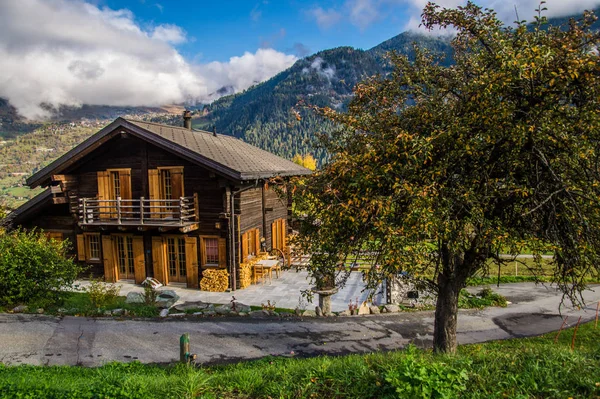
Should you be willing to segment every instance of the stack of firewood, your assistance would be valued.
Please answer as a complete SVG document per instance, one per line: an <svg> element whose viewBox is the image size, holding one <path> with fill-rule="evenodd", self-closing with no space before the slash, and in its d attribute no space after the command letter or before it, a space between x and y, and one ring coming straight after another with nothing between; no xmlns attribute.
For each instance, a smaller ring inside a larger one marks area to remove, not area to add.
<svg viewBox="0 0 600 399"><path fill-rule="evenodd" d="M209 269L203 271L203 278L201 279L200 286L201 290L205 291L214 292L222 292L226 291L229 286L229 280L228 278L229 274L226 269Z"/></svg>
<svg viewBox="0 0 600 399"><path fill-rule="evenodd" d="M248 262L249 263L242 263L240 266L240 288L245 288L251 285L252 281L252 264Z"/></svg>

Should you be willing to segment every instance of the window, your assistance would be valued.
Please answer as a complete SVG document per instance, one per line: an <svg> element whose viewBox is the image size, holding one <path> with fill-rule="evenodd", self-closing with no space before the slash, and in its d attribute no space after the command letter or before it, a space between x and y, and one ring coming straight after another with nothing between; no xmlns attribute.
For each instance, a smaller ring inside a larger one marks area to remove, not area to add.
<svg viewBox="0 0 600 399"><path fill-rule="evenodd" d="M226 240L217 236L201 236L200 240L201 266L206 267L216 267L223 268L227 267L227 247Z"/></svg>
<svg viewBox="0 0 600 399"><path fill-rule="evenodd" d="M119 279L134 279L134 265L133 242L133 238L130 236L115 236L116 250L116 255L117 265L119 273Z"/></svg>
<svg viewBox="0 0 600 399"><path fill-rule="evenodd" d="M242 262L248 259L249 256L256 256L260 250L260 234L258 229L252 229L242 234Z"/></svg>
<svg viewBox="0 0 600 399"><path fill-rule="evenodd" d="M100 262L102 253L101 248L101 238L100 233L86 233L77 235L77 252L78 260L81 261L91 262L93 263Z"/></svg>
<svg viewBox="0 0 600 399"><path fill-rule="evenodd" d="M87 260L95 261L99 261L101 256L100 239L100 234L86 234L86 256Z"/></svg>
<svg viewBox="0 0 600 399"><path fill-rule="evenodd" d="M206 264L211 265L218 265L219 261L219 257L218 238L204 238L204 244L205 248L204 248L206 260Z"/></svg>
<svg viewBox="0 0 600 399"><path fill-rule="evenodd" d="M119 172L112 171L114 172L110 172L110 175L112 183L112 195L115 199L119 197L121 197L121 184Z"/></svg>
<svg viewBox="0 0 600 399"><path fill-rule="evenodd" d="M169 276L169 280L171 281L186 282L186 263L185 240L184 238L167 237L167 268Z"/></svg>

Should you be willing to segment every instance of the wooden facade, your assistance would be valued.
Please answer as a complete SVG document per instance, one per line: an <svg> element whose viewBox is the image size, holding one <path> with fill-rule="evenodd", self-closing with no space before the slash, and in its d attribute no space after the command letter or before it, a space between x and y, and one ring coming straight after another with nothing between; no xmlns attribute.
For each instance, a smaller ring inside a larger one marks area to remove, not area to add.
<svg viewBox="0 0 600 399"><path fill-rule="evenodd" d="M49 185L46 199L39 199L17 211L15 222L27 228L40 227L57 239L68 239L73 243L75 259L89 266L88 272L103 276L108 281L128 280L139 284L148 277L153 277L165 284L183 284L191 288L198 288L204 269L226 269L229 274L229 289L239 288L239 267L247 258L275 248L284 249L289 227L290 201L267 187L267 177L248 180L237 179L226 175L211 163L204 164L190 160L182 151L158 145L124 124L116 124L115 132L104 132L96 146L88 144L87 150L56 160L56 175L51 168L41 171L51 178L32 176L31 181ZM193 134L210 134L202 131Z"/></svg>

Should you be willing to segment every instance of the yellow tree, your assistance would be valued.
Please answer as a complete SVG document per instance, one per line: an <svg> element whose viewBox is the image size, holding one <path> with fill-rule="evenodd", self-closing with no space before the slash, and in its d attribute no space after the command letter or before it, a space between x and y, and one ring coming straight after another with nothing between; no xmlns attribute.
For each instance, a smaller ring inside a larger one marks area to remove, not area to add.
<svg viewBox="0 0 600 399"><path fill-rule="evenodd" d="M293 157L292 161L297 164L306 168L313 171L317 169L317 163L315 159L311 154L306 154L305 156L299 155L301 154L297 154Z"/></svg>
<svg viewBox="0 0 600 399"><path fill-rule="evenodd" d="M562 29L545 27L545 19L540 12L533 24L518 23L515 27L505 27L492 11L484 10L470 2L464 7L446 10L430 3L424 8L422 23L426 28L449 27L457 31L453 43L455 64L444 68L435 57L417 49L415 62L395 53L389 57L395 70L385 77L374 77L356 85L354 98L345 114L329 108L315 108L317 112L342 126L342 130L325 141L331 160L315 173L297 182L296 195L313 203L302 220L297 244L312 256L309 271L321 289L345 282L338 274L339 263L363 250L373 255L374 268L365 276L371 284L402 270L414 275L430 275L425 280L437 293L434 333L434 349L446 352L455 352L459 293L469 278L488 267L490 261L503 262L502 251L516 255L527 245L537 263L542 253L553 251L554 279L571 299L578 300L587 274L600 272L600 79L599 34L590 27L597 19L591 12Z"/></svg>

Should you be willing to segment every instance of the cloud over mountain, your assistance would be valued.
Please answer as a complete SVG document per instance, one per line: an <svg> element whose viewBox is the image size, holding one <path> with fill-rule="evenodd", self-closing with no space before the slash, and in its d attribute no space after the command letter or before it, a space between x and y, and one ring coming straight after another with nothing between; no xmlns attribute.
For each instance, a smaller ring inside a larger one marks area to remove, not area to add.
<svg viewBox="0 0 600 399"><path fill-rule="evenodd" d="M9 100L24 117L31 118L43 118L50 115L47 106L56 108L61 105L77 106L82 104L107 105L155 106L188 101L210 101L221 87L232 87L236 92L269 78L296 62L296 57L269 49L260 49L254 54L248 52L227 62L214 62L207 64L191 64L172 46L187 41L186 32L176 25L160 25L145 29L135 22L134 16L130 11L101 8L81 0L19 0L21 1L0 1L0 96Z"/></svg>

